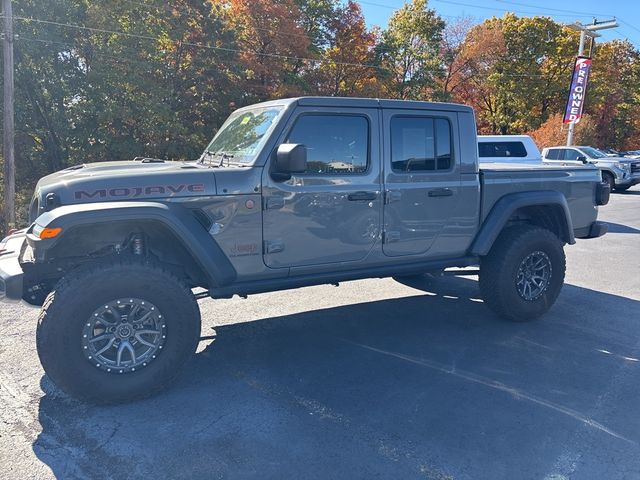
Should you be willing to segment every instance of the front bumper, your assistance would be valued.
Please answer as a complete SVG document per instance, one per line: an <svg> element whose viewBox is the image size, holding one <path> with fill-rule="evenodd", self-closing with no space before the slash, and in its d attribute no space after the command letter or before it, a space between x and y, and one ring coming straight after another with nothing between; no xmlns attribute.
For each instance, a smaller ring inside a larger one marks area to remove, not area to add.
<svg viewBox="0 0 640 480"><path fill-rule="evenodd" d="M615 183L615 187L628 187L633 186L640 183L640 174L634 172L633 174L627 174L622 178L617 178L616 176Z"/></svg>
<svg viewBox="0 0 640 480"><path fill-rule="evenodd" d="M0 300L14 302L22 299L23 289L23 272L19 260L21 253L26 241L26 235L23 233L18 233L4 239L0 244Z"/></svg>

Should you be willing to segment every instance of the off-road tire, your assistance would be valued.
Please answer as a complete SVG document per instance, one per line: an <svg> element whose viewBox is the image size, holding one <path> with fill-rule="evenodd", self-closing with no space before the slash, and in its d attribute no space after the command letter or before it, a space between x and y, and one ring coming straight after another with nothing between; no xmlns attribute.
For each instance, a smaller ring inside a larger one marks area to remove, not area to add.
<svg viewBox="0 0 640 480"><path fill-rule="evenodd" d="M615 181L615 180L614 176L610 173L606 172L602 172L602 181L609 184L610 190L612 192L616 190Z"/></svg>
<svg viewBox="0 0 640 480"><path fill-rule="evenodd" d="M498 237L488 255L481 259L479 283L483 299L487 306L502 317L514 321L522 322L535 319L546 313L556 300L563 285L566 266L563 244L555 234L546 229L530 225L519 225L506 228ZM547 255L551 265L551 275L546 288L540 296L532 300L527 300L521 296L516 286L516 277L521 264L526 257L533 252L543 252Z"/></svg>
<svg viewBox="0 0 640 480"><path fill-rule="evenodd" d="M36 339L39 357L46 374L62 391L79 400L99 404L110 404L127 402L150 396L165 388L177 375L186 362L194 353L200 337L200 312L194 295L185 283L159 265L116 261L110 264L102 264L82 268L72 272L60 281L46 299L39 316ZM143 368L122 374L108 373L90 362L81 349L82 334L85 323L99 305L124 297L145 299L157 306L164 316L166 331L166 339L156 358Z"/></svg>

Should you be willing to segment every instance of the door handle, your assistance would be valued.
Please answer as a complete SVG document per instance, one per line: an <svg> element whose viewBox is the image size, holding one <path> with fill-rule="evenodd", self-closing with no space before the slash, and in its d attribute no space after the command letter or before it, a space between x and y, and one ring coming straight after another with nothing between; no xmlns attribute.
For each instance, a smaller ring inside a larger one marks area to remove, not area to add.
<svg viewBox="0 0 640 480"><path fill-rule="evenodd" d="M440 197L451 196L453 195L453 191L451 189L447 188L439 188L437 189L431 190L428 192L428 196L431 197Z"/></svg>
<svg viewBox="0 0 640 480"><path fill-rule="evenodd" d="M358 191L360 192L356 192L348 194L347 197L349 201L371 201L376 199L378 195L377 192Z"/></svg>

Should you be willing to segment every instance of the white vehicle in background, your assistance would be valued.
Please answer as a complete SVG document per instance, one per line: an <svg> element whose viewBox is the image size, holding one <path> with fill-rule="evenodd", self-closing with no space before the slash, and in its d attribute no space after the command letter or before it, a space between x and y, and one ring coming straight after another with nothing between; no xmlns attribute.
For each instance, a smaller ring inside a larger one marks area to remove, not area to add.
<svg viewBox="0 0 640 480"><path fill-rule="evenodd" d="M612 190L620 191L624 191L635 185L640 183L640 159L624 157L612 157L595 148L587 146L560 146L545 148L542 153L543 162L549 164L574 165L579 163L588 164L593 164L601 171L603 181L607 182Z"/></svg>
<svg viewBox="0 0 640 480"><path fill-rule="evenodd" d="M526 135L478 135L479 162L484 163L507 163L530 164L538 164L542 163L541 153L532 138Z"/></svg>

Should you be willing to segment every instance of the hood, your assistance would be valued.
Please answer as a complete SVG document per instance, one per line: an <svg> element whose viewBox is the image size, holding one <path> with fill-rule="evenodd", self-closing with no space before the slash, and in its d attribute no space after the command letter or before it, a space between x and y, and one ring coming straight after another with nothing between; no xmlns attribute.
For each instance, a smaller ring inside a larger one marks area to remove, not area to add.
<svg viewBox="0 0 640 480"><path fill-rule="evenodd" d="M37 184L35 196L43 201L50 197L55 206L91 202L162 198L216 195L215 173L209 168L203 167L193 162L181 162L142 160L144 161L121 161L94 163L75 166L52 174L42 178Z"/></svg>
<svg viewBox="0 0 640 480"><path fill-rule="evenodd" d="M637 159L626 157L612 156L608 156L606 157L594 159L590 159L591 162L604 163L633 163L637 162Z"/></svg>

